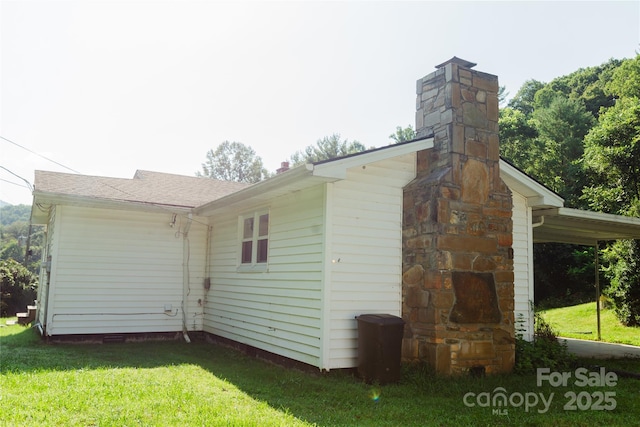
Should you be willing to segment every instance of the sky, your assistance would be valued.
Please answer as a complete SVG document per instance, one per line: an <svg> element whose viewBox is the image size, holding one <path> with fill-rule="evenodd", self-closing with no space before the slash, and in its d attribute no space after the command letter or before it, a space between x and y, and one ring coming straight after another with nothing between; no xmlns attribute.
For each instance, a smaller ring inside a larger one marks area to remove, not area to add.
<svg viewBox="0 0 640 427"><path fill-rule="evenodd" d="M414 125L416 80L434 71L436 65L456 56L479 64L474 69L496 75L512 97L527 79L545 82L585 67L600 65L610 59L632 58L640 51L640 1L571 2L351 1L193 1L189 0L73 1L0 0L0 200L13 204L31 204L34 169L129 178L139 169L194 176L206 159L206 153L226 140L240 142L253 148L271 172L294 153L334 133L371 147L387 146L397 126Z"/></svg>

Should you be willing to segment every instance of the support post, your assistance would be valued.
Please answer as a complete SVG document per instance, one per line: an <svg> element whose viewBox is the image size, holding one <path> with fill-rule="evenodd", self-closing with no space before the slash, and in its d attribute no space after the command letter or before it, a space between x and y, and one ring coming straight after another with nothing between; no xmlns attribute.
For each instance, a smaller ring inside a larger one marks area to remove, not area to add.
<svg viewBox="0 0 640 427"><path fill-rule="evenodd" d="M599 271L599 243L600 242L596 241L595 248L595 275L596 297L597 324L597 340L601 342L601 326L600 303L600 294Z"/></svg>

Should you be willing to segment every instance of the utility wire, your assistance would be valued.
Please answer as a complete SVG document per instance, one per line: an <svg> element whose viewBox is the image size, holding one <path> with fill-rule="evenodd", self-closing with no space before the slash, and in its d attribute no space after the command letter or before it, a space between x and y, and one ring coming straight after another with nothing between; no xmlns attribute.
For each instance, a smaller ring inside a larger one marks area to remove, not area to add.
<svg viewBox="0 0 640 427"><path fill-rule="evenodd" d="M44 159L62 167L72 172L80 174L80 172L62 164L45 156L38 153L11 140L5 137L0 135L0 139L2 139L18 147L23 149Z"/></svg>
<svg viewBox="0 0 640 427"><path fill-rule="evenodd" d="M4 182L18 186L25 188L30 188L23 184L17 183L1 178L0 177L0 181L4 181Z"/></svg>
<svg viewBox="0 0 640 427"><path fill-rule="evenodd" d="M56 164L66 169L78 174L82 174L82 173L44 156L7 138L1 135L0 134L0 138L14 145L40 157L46 160ZM100 184L104 185L122 193L135 199L136 196L126 191L119 188L100 181L99 182ZM174 213L172 209L164 205L152 202L147 204L149 204L160 208L169 212ZM17 175L4 167L0 166L0 168L4 169L13 175L19 178L27 183L30 190L33 191L32 185L25 179ZM192 219L193 222L199 223L203 225L208 226L208 224ZM11 183L17 185L21 184Z"/></svg>
<svg viewBox="0 0 640 427"><path fill-rule="evenodd" d="M14 176L22 180L27 184L29 189L32 191L33 191L33 187L29 181L13 172L10 170L0 165L0 168L8 172Z"/></svg>

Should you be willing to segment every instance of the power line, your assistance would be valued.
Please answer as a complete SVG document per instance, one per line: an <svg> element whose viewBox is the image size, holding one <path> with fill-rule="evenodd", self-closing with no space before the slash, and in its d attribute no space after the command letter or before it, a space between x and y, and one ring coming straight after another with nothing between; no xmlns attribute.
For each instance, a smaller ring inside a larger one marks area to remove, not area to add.
<svg viewBox="0 0 640 427"><path fill-rule="evenodd" d="M5 167L4 167L0 165L0 168L8 172L14 176L22 180L26 183L27 183L28 187L31 191L33 191L33 187L29 181L13 172Z"/></svg>
<svg viewBox="0 0 640 427"><path fill-rule="evenodd" d="M18 186L25 188L29 188L29 187L23 184L17 183L1 178L0 177L0 181L4 181L4 182Z"/></svg>
<svg viewBox="0 0 640 427"><path fill-rule="evenodd" d="M53 160L46 157L5 137L0 135L0 139L2 139L14 145L40 157L46 160L56 164L64 168L73 172L81 175L82 173ZM126 191L119 188L100 181L98 182L103 185L104 185L122 193L128 196L135 198L136 196ZM147 203L160 208L169 212L173 213L173 210L168 207L158 203L151 202L152 203ZM26 182L28 185L30 190L33 191L32 185L25 179L12 172L4 167L0 166L3 169ZM204 225L209 226L205 223L192 218L191 221ZM11 183L15 185L19 185L21 184ZM5 182L7 180L1 179Z"/></svg>
<svg viewBox="0 0 640 427"><path fill-rule="evenodd" d="M0 135L0 139L2 139L18 147L23 149L44 159L62 167L66 169L75 173L80 174L80 172L62 164L45 156L38 153L32 150L5 137Z"/></svg>

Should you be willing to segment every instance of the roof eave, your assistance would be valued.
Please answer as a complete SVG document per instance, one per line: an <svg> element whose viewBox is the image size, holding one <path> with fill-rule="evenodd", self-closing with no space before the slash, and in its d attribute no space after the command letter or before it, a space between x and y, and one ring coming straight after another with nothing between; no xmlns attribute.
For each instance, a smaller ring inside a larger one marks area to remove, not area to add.
<svg viewBox="0 0 640 427"><path fill-rule="evenodd" d="M554 192L538 182L506 161L500 158L500 176L510 189L517 192L525 197L527 201L527 206L534 209L541 208L558 208L564 206L564 199Z"/></svg>
<svg viewBox="0 0 640 427"><path fill-rule="evenodd" d="M252 198L259 197L263 198L279 190L284 192L289 185L292 191L322 183L331 182L346 179L347 169L431 148L433 147L433 137L421 139L384 147L335 159L301 165L291 169L283 173L221 198L198 207L193 210L196 215L208 216L215 212L247 201Z"/></svg>
<svg viewBox="0 0 640 427"><path fill-rule="evenodd" d="M86 207L99 208L161 212L163 211L180 212L188 212L192 210L193 206L186 206L147 202L135 201L120 199L110 199L95 197L65 194L61 193L43 192L37 190L33 192L34 196L31 215L32 221L36 224L43 224L49 219L43 215L39 215L34 208L35 206L60 205L81 206Z"/></svg>
<svg viewBox="0 0 640 427"><path fill-rule="evenodd" d="M534 222L541 226L534 228L534 242L538 243L549 242L564 243L594 246L599 241L605 241L623 239L640 239L640 218L630 217L569 208L555 208L551 209L543 209L534 211Z"/></svg>
<svg viewBox="0 0 640 427"><path fill-rule="evenodd" d="M195 208L193 214L200 215L209 215L221 208L230 206L259 195L267 194L274 190L300 181L312 176L313 172L313 165L309 164L304 164L268 179L259 182L255 184Z"/></svg>

